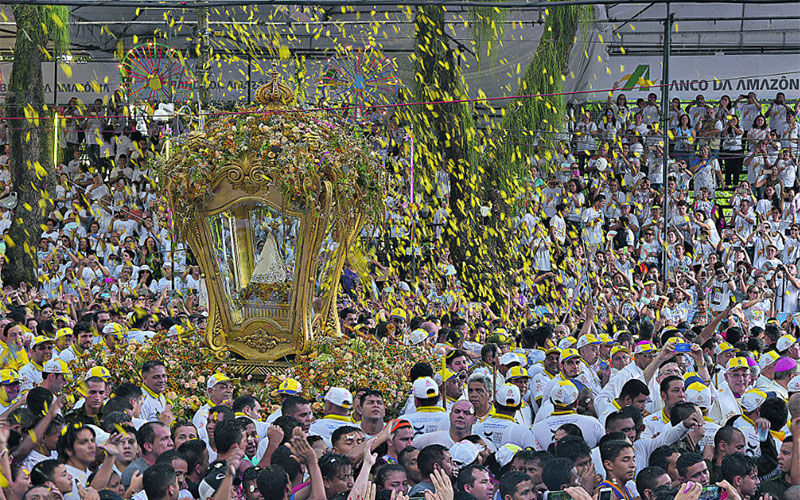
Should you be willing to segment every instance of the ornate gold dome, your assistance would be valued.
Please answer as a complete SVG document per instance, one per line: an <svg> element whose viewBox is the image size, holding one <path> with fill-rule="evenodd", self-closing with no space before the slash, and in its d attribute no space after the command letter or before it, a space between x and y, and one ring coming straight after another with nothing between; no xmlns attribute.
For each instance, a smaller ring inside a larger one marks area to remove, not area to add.
<svg viewBox="0 0 800 500"><path fill-rule="evenodd" d="M273 62L273 66L269 73L270 79L267 83L259 88L256 92L255 97L257 102L262 105L269 108L278 108L287 106L294 102L295 96L291 88L283 82L278 71L276 62Z"/></svg>

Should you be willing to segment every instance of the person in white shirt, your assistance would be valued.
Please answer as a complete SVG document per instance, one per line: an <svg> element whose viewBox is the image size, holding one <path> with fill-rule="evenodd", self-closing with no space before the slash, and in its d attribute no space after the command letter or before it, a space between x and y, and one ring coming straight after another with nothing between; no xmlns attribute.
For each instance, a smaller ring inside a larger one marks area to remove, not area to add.
<svg viewBox="0 0 800 500"><path fill-rule="evenodd" d="M739 95L734 105L741 115L741 123L742 129L746 132L750 130L756 117L761 113L762 106L757 100L754 92L751 92L747 95ZM742 102L743 98L747 101Z"/></svg>
<svg viewBox="0 0 800 500"><path fill-rule="evenodd" d="M584 440L591 448L595 447L600 439L605 433L604 428L596 418L585 415L581 415L577 413L579 391L572 381L558 381L550 396L554 409L550 415L533 426L533 432L539 449L546 449L555 439L555 431L563 425L569 423L577 425L582 431Z"/></svg>
<svg viewBox="0 0 800 500"><path fill-rule="evenodd" d="M415 436L422 434L449 429L449 419L445 409L439 403L440 395L438 385L432 377L421 377L414 381L412 388L412 393L414 398L416 411L402 415L401 414L400 419L408 421L412 426Z"/></svg>
<svg viewBox="0 0 800 500"><path fill-rule="evenodd" d="M313 422L310 427L308 433L312 435L320 435L329 447L331 445L330 441L333 431L342 426L352 424L349 414L353 406L353 396L348 390L337 387L331 387L325 395L324 399L325 403L323 410L324 417Z"/></svg>
<svg viewBox="0 0 800 500"><path fill-rule="evenodd" d="M468 400L457 400L450 409L449 418L450 425L448 429L419 435L414 438L413 443L415 448L421 449L430 444L439 444L448 448L452 447L456 443L463 441L466 437L475 434L472 429L476 422L474 407Z"/></svg>
<svg viewBox="0 0 800 500"><path fill-rule="evenodd" d="M207 422L209 409L212 407L220 405L226 402L230 405L232 401L233 391L233 384L231 379L222 373L216 373L208 378L206 391L208 396L209 401L198 409L192 419L192 423L198 431L199 437L208 436L205 432L205 426Z"/></svg>
<svg viewBox="0 0 800 500"><path fill-rule="evenodd" d="M47 337L40 335L34 338L33 343L30 349L30 358L28 363L20 369L19 373L20 379L20 389L23 393L41 384L44 365L53 357L54 341Z"/></svg>
<svg viewBox="0 0 800 500"><path fill-rule="evenodd" d="M592 206L584 209L581 214L581 220L583 227L583 237L587 247L587 251L595 251L603 246L603 226L605 219L602 210L605 201L605 197L602 193L594 198Z"/></svg>
<svg viewBox="0 0 800 500"><path fill-rule="evenodd" d="M537 442L529 429L521 425L514 420L514 416L521 405L521 396L518 386L505 384L497 388L495 392L495 413L481 423L476 424L473 428L473 433L484 438L488 442L492 442L496 449L507 443L514 444L523 448L529 447L538 448Z"/></svg>
<svg viewBox="0 0 800 500"><path fill-rule="evenodd" d="M143 383L142 388L144 394L143 399L141 417L148 421L159 421L162 413L172 412L167 405L165 397L163 394L167 387L168 379L164 363L158 360L145 362L141 370Z"/></svg>

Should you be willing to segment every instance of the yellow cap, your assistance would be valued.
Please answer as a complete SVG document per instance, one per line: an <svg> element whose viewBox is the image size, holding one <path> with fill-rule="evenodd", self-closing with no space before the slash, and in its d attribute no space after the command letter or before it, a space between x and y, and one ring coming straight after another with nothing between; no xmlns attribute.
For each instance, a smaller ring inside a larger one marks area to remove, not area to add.
<svg viewBox="0 0 800 500"><path fill-rule="evenodd" d="M94 377L98 377L104 379L102 380L108 381L111 379L111 375L108 369L102 366L95 366L88 370L85 375L84 380Z"/></svg>
<svg viewBox="0 0 800 500"><path fill-rule="evenodd" d="M749 369L749 366L746 357L734 357L729 360L727 368L728 370L732 370L736 369L743 368Z"/></svg>
<svg viewBox="0 0 800 500"><path fill-rule="evenodd" d="M506 375L506 381L514 378L531 378L526 369L520 366L514 366L509 369Z"/></svg>
<svg viewBox="0 0 800 500"><path fill-rule="evenodd" d="M66 336L72 336L73 332L72 328L66 327L59 329L56 333L56 339L58 339L62 338Z"/></svg>
<svg viewBox="0 0 800 500"><path fill-rule="evenodd" d="M48 337L41 335L37 335L39 336L35 336L32 345L32 347L34 347L41 344L49 343L53 343L55 341L54 340Z"/></svg>
<svg viewBox="0 0 800 500"><path fill-rule="evenodd" d="M618 352L624 352L630 354L630 350L626 347L618 344L618 345L613 346L611 350L611 354L612 356Z"/></svg>
<svg viewBox="0 0 800 500"><path fill-rule="evenodd" d="M565 361L574 357L580 357L579 353L576 349L572 348L568 348L561 351L561 361Z"/></svg>
<svg viewBox="0 0 800 500"><path fill-rule="evenodd" d="M18 372L12 369L7 368L3 369L0 369L0 384L10 384L19 382L19 377Z"/></svg>

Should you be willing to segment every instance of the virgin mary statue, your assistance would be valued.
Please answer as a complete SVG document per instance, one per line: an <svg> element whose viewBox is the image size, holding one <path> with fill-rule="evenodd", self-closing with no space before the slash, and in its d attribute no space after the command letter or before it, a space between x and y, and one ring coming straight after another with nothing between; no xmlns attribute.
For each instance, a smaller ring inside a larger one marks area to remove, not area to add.
<svg viewBox="0 0 800 500"><path fill-rule="evenodd" d="M280 254L278 250L277 240L272 232L268 231L263 247L257 261L250 281L253 283L264 283L268 284L281 283L287 281L287 274Z"/></svg>

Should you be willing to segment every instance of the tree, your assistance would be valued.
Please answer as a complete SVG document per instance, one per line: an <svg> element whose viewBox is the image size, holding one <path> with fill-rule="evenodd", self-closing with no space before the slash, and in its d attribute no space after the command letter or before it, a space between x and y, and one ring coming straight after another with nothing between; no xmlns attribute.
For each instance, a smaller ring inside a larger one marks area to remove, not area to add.
<svg viewBox="0 0 800 500"><path fill-rule="evenodd" d="M3 267L3 283L16 287L22 281L34 286L38 283L37 271L38 265L36 253L42 224L53 205L51 197L54 192L55 179L50 130L54 122L49 119L53 113L45 104L42 69L42 63L46 57L55 57L65 52L68 41L68 10L64 7L57 7L16 4L13 8L17 32L13 55L13 63L6 105L6 116L10 117L9 150L11 178L18 200L6 245L7 262Z"/></svg>

